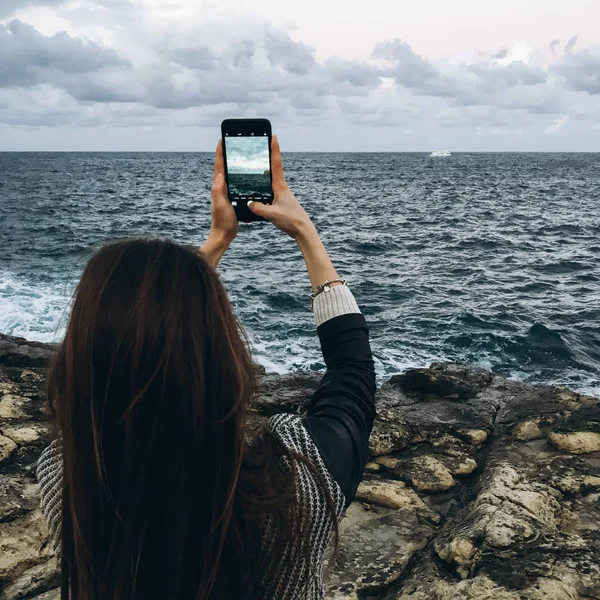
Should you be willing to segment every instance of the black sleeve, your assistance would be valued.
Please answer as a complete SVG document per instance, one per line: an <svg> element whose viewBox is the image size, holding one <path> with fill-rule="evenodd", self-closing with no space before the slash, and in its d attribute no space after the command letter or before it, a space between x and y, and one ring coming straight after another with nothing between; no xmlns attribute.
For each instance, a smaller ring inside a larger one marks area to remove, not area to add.
<svg viewBox="0 0 600 600"><path fill-rule="evenodd" d="M347 507L354 498L368 458L368 442L375 415L375 393L376 389L374 366L366 321L362 314L355 313L338 316L325 322L317 328L327 369L319 387L312 397L305 419L305 425L316 445L328 470L343 490Z"/></svg>

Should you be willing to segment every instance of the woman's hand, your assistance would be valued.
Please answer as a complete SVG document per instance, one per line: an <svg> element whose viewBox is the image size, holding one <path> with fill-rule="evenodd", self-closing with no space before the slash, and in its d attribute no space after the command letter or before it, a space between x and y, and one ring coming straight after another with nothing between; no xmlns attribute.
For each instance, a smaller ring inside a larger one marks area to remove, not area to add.
<svg viewBox="0 0 600 600"><path fill-rule="evenodd" d="M296 239L302 234L314 228L309 216L297 200L285 181L281 153L277 137L273 135L271 146L272 183L274 195L274 202L270 205L256 201L247 203L249 208L254 214L265 218L287 234Z"/></svg>
<svg viewBox="0 0 600 600"><path fill-rule="evenodd" d="M229 245L237 235L238 229L238 221L234 209L228 199L227 187L225 181L224 162L221 139L219 140L215 157L213 182L211 190L212 208L211 212L212 216L211 233L225 240Z"/></svg>
<svg viewBox="0 0 600 600"><path fill-rule="evenodd" d="M211 211L212 221L208 237L201 249L205 259L215 268L219 261L237 234L238 230L238 221L234 209L228 199L224 173L224 163L221 139L217 147L214 166L214 173L211 191Z"/></svg>

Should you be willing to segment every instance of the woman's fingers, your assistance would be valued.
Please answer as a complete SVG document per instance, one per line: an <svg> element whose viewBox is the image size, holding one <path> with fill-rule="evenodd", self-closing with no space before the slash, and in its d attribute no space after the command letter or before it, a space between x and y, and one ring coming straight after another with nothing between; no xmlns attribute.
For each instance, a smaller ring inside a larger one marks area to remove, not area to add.
<svg viewBox="0 0 600 600"><path fill-rule="evenodd" d="M274 190L280 190L285 188L287 184L286 185L284 174L281 153L277 136L273 136L271 143L271 158L272 180Z"/></svg>
<svg viewBox="0 0 600 600"><path fill-rule="evenodd" d="M268 219L273 213L274 207L271 205L256 201L248 201L247 204L248 207L251 212L257 215Z"/></svg>
<svg viewBox="0 0 600 600"><path fill-rule="evenodd" d="M214 166L214 179L216 179L217 175L220 174L224 175L224 161L222 147L222 142L223 141L219 140L216 151Z"/></svg>

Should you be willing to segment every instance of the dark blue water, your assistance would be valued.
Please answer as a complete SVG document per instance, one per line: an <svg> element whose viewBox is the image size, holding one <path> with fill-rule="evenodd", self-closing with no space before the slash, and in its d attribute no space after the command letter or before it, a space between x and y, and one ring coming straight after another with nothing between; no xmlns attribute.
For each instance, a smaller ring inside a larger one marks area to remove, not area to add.
<svg viewBox="0 0 600 600"><path fill-rule="evenodd" d="M435 360L463 360L532 382L557 383L600 394L600 154L464 154L435 159L423 154L288 154L284 158L289 183L316 223L341 275L346 276L369 322L380 377ZM0 331L39 340L61 340L69 299L86 260L106 240L138 234L166 236L185 243L201 243L208 230L212 155L208 154L0 154ZM244 225L220 268L237 313L252 337L256 357L273 372L323 368L308 302L309 284L296 243L267 224Z"/></svg>

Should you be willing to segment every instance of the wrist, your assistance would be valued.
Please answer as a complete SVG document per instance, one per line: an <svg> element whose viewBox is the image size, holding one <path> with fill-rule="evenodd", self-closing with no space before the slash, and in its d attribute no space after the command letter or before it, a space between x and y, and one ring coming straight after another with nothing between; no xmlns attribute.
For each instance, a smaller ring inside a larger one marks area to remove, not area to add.
<svg viewBox="0 0 600 600"><path fill-rule="evenodd" d="M201 253L209 264L216 267L221 258L228 248L233 238L225 233L220 231L211 229L206 240L200 249Z"/></svg>
<svg viewBox="0 0 600 600"><path fill-rule="evenodd" d="M311 220L300 223L296 229L295 233L292 237L296 240L299 245L305 245L315 241L320 240L319 235Z"/></svg>
<svg viewBox="0 0 600 600"><path fill-rule="evenodd" d="M216 247L221 248L227 249L235 237L235 233L233 233L220 229L216 229L211 227L206 242L210 242L211 245Z"/></svg>

